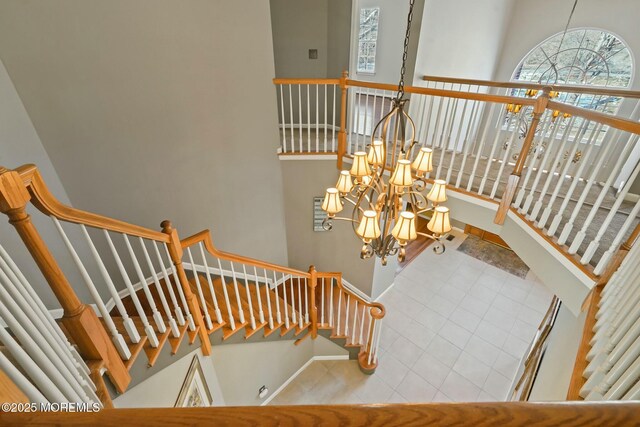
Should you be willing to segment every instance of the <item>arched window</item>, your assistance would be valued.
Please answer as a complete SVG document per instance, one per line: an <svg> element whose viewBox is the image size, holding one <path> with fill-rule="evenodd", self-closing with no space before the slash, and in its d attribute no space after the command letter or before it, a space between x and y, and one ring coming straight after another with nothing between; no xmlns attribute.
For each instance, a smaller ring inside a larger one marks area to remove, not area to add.
<svg viewBox="0 0 640 427"><path fill-rule="evenodd" d="M589 28L578 28L567 31L564 37L559 33L545 40L529 52L516 68L511 81L518 81L564 85L590 85L604 87L629 88L632 82L633 72L633 61L631 53L625 42L615 35L604 30ZM559 101L608 113L616 113L622 98L605 96L591 96L567 93L561 94Z"/></svg>

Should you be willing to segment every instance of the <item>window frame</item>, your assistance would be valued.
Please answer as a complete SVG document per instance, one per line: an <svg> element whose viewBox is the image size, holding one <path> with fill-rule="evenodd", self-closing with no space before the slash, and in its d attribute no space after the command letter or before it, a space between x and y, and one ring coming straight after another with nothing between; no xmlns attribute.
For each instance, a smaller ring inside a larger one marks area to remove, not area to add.
<svg viewBox="0 0 640 427"><path fill-rule="evenodd" d="M356 41L356 47L357 51L356 58L356 73L358 74L375 75L376 71L377 42L380 29L380 19L381 9L378 5L374 7L361 7L358 12L358 31ZM375 38L371 39L361 39L363 31L363 21L362 23L363 12L368 10L373 11L377 11L377 16L375 23L369 24L367 28L372 29L375 25ZM361 55L362 47L365 44L369 44L374 46L370 49L374 52L367 55ZM365 63L373 63L372 69L366 69L368 68L361 69L360 66L361 58L370 59Z"/></svg>

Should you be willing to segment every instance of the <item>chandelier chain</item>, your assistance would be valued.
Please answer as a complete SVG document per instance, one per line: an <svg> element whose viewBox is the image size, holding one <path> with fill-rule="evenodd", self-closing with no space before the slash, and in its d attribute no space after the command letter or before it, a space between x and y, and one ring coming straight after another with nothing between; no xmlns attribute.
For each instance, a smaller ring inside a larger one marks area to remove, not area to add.
<svg viewBox="0 0 640 427"><path fill-rule="evenodd" d="M415 0L410 0L409 5L409 10L407 20L407 26L405 35L401 69L400 78L396 99L398 102L401 101L404 95L404 77L406 69L406 63L408 55L408 51L410 38L410 30L413 16L413 12L414 4Z"/></svg>

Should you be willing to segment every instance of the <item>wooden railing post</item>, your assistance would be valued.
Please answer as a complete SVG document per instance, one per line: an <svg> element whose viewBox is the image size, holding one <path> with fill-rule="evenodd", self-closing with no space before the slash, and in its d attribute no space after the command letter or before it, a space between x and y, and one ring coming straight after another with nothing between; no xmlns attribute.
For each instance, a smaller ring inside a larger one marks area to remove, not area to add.
<svg viewBox="0 0 640 427"><path fill-rule="evenodd" d="M348 88L347 85L348 71L344 70L340 79L341 98L340 121L340 129L338 135L337 169L342 170L343 166L343 158L347 151L346 149L347 139L346 131L347 119L347 92Z"/></svg>
<svg viewBox="0 0 640 427"><path fill-rule="evenodd" d="M103 360L109 377L119 392L124 392L129 384L131 379L128 371L111 339L93 309L80 301L72 287L31 220L30 216L26 211L26 207L30 200L31 196L19 173L0 167L0 211L9 217L9 223L14 226L60 304L64 311L62 322L74 342L77 346L80 354L85 360Z"/></svg>
<svg viewBox="0 0 640 427"><path fill-rule="evenodd" d="M536 100L533 110L533 117L514 168L508 179L507 185L503 193L499 207L494 220L494 223L501 225L504 223L512 202L520 180L521 174L523 169L534 138L538 127L539 122L547 106L549 98L550 87L545 87L540 95Z"/></svg>
<svg viewBox="0 0 640 427"><path fill-rule="evenodd" d="M311 327L310 325L311 338L313 339L317 338L318 332L318 314L316 297L317 283L318 281L317 272L314 266L312 264L309 268L309 272L310 276L309 282L310 290L309 288L310 302L310 310Z"/></svg>
<svg viewBox="0 0 640 427"><path fill-rule="evenodd" d="M370 311L371 319L367 342L364 352L361 352L358 356L359 365L362 372L369 374L373 373L377 365L374 357L371 358L371 362L369 363L370 356L373 350L375 352L374 341L377 322L384 317L384 313L379 307L371 307Z"/></svg>
<svg viewBox="0 0 640 427"><path fill-rule="evenodd" d="M180 240L176 229L172 228L171 222L166 220L161 223L162 231L171 237L168 246L170 255L177 272L179 281L183 291L187 304L195 323L199 328L199 334L201 341L201 347L204 355L211 355L211 344L209 338L208 332L199 303L196 296L191 290L190 285L182 264L182 256L183 252Z"/></svg>

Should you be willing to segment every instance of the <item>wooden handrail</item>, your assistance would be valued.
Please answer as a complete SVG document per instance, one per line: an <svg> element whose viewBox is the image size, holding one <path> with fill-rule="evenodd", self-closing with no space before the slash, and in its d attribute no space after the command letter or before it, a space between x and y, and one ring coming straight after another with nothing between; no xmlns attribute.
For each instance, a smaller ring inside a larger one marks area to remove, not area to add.
<svg viewBox="0 0 640 427"><path fill-rule="evenodd" d="M212 255L218 258L229 261L247 264L261 268L302 277L309 278L310 276L309 272L294 269L239 255L218 250L214 245L211 236L210 230L207 229L181 240L181 245L184 249L200 242L204 244L206 250Z"/></svg>
<svg viewBox="0 0 640 427"><path fill-rule="evenodd" d="M311 78L307 79L303 78L273 78L273 84L316 84L337 85L340 83L340 79L318 78Z"/></svg>
<svg viewBox="0 0 640 427"><path fill-rule="evenodd" d="M547 108L551 110L557 110L562 113L566 113L599 123L631 133L640 134L640 124L639 122L626 119L583 108L570 105L555 101L549 100Z"/></svg>
<svg viewBox="0 0 640 427"><path fill-rule="evenodd" d="M636 98L640 98L640 91L636 91L599 86L583 86L533 83L534 82L516 82L494 81L478 79L469 79L424 75L421 80L445 83L472 85L503 88L526 89L532 89L541 90L545 87L551 87L554 91L574 93L583 93L601 95L607 95L619 97Z"/></svg>
<svg viewBox="0 0 640 427"><path fill-rule="evenodd" d="M537 101L532 98L525 98L509 96L477 93L428 88L413 86L405 86L405 92L425 95L472 100L507 104L512 103L523 105L529 105L533 106ZM377 83L360 81L348 79L346 83L351 87L359 87L393 91L397 90L397 86L392 84Z"/></svg>
<svg viewBox="0 0 640 427"><path fill-rule="evenodd" d="M93 413L42 412L0 413L0 425L40 426L63 425L69 426L94 425L119 427L134 423L138 426L178 425L183 426L208 425L233 426L307 426L316 425L339 426L429 426L434 427L457 426L531 426L546 427L601 426L605 425L621 427L636 426L640 407L639 402L579 402L563 403L485 402L477 403L380 404L368 405L260 406L189 408L155 408L107 409Z"/></svg>
<svg viewBox="0 0 640 427"><path fill-rule="evenodd" d="M31 201L35 207L47 216L53 216L61 220L69 222L126 234L130 235L163 242L169 242L168 237L164 234L157 231L93 213L74 208L61 203L49 190L40 173L36 166L32 164L28 164L18 167L16 170L20 175L24 183L32 197Z"/></svg>

